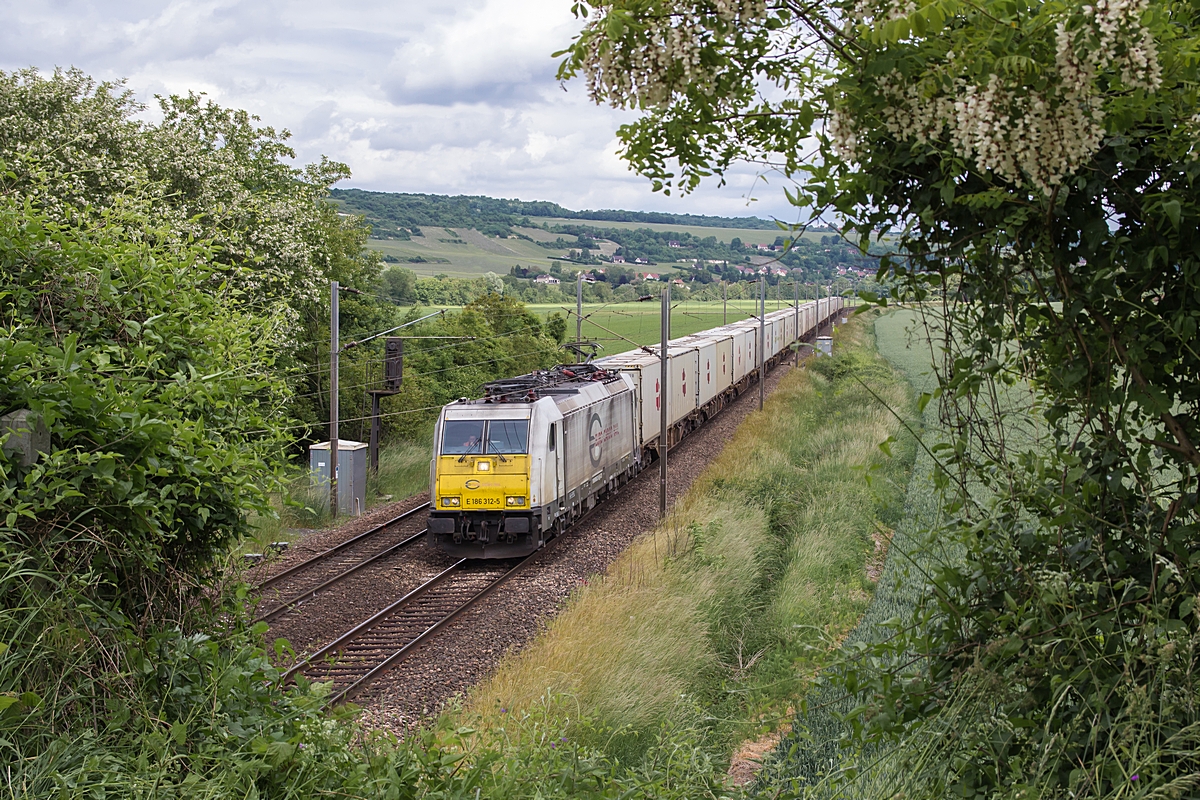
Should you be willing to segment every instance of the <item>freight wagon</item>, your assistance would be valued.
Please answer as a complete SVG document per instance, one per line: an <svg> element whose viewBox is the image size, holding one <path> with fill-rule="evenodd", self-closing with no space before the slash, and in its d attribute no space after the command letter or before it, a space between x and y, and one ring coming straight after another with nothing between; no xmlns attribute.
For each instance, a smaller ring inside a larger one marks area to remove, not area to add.
<svg viewBox="0 0 1200 800"><path fill-rule="evenodd" d="M814 337L818 328L843 308L839 297L767 313L762 326L755 318L669 341L667 351L667 431L661 431L662 369L657 347L636 349L582 364L564 366L487 384L480 399L463 398L443 408L436 426L430 473L431 507L427 530L435 546L456 557L509 559L534 552L654 460L664 443L671 448L757 381L760 350L768 371L787 355L795 340Z"/></svg>

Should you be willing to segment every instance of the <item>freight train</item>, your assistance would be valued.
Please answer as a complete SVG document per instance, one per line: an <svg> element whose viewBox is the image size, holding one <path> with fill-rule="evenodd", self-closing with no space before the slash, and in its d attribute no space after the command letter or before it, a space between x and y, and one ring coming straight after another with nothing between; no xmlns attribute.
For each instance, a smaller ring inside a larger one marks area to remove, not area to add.
<svg viewBox="0 0 1200 800"><path fill-rule="evenodd" d="M436 427L430 473L430 512L427 529L434 546L456 557L496 559L524 556L535 551L655 460L664 441L669 449L723 408L757 380L760 347L767 371L786 356L792 342L807 338L843 309L842 298L833 297L767 313L762 332L757 317L668 341L667 431L660 430L661 366L657 347L641 349L489 383L478 400L463 398L442 408Z"/></svg>

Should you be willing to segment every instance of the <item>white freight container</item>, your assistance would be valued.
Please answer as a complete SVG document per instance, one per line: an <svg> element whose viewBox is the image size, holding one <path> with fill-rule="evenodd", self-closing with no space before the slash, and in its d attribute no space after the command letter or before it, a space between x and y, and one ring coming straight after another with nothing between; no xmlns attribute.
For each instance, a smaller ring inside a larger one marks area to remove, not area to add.
<svg viewBox="0 0 1200 800"><path fill-rule="evenodd" d="M718 350L716 340L698 335L673 340L672 345L687 347L696 347L698 355L697 365L696 396L697 407L702 407L712 400L719 390L720 383Z"/></svg>
<svg viewBox="0 0 1200 800"><path fill-rule="evenodd" d="M778 320L781 324L780 337L781 335L779 350L786 350L794 339L795 323L795 319L796 313L794 308L787 308L773 312L769 317L775 320Z"/></svg>
<svg viewBox="0 0 1200 800"><path fill-rule="evenodd" d="M714 395L727 389L733 384L734 364L734 334L724 328L720 328L697 334L697 337L705 338L713 343L716 351L713 370Z"/></svg>
<svg viewBox="0 0 1200 800"><path fill-rule="evenodd" d="M671 425L685 418L697 409L698 384L700 379L699 370L699 349L695 344L671 345L668 349L670 364L670 372L668 414Z"/></svg>
<svg viewBox="0 0 1200 800"><path fill-rule="evenodd" d="M782 347L783 337L783 321L777 317L768 321L767 327L768 345L767 358L773 357L779 353Z"/></svg>
<svg viewBox="0 0 1200 800"><path fill-rule="evenodd" d="M723 328L722 332L731 337L733 345L731 355L731 382L735 384L741 381L745 376L750 368L750 362L747 345L748 334L746 329L730 325Z"/></svg>
<svg viewBox="0 0 1200 800"><path fill-rule="evenodd" d="M749 345L752 341L752 337L747 328L737 322L723 327L711 330L698 335L716 338L720 340L728 341L728 386L741 381L753 366L749 356Z"/></svg>
<svg viewBox="0 0 1200 800"><path fill-rule="evenodd" d="M659 357L639 350L631 353L605 357L594 362L599 366L628 374L637 388L637 422L639 433L639 443L643 446L657 438L660 432L661 368ZM668 365L669 385L668 404L669 424L674 424L696 410L698 351L695 346L668 347Z"/></svg>
<svg viewBox="0 0 1200 800"><path fill-rule="evenodd" d="M758 369L758 359L760 328L760 322L756 319L750 319L730 326L741 333L744 346L744 352L745 356L740 367L740 374L735 371L735 379L740 380Z"/></svg>

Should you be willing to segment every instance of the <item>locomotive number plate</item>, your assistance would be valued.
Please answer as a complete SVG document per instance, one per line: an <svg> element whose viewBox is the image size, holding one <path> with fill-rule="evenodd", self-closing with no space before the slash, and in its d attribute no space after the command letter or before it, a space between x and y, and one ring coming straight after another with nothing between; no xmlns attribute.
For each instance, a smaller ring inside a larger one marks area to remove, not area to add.
<svg viewBox="0 0 1200 800"><path fill-rule="evenodd" d="M501 507L501 502L500 498L490 498L468 497L465 500L465 506Z"/></svg>

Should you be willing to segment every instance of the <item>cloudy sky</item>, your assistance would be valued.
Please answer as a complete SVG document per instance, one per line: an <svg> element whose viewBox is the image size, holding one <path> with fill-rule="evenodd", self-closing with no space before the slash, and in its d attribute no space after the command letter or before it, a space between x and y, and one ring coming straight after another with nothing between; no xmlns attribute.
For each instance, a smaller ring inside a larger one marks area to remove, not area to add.
<svg viewBox="0 0 1200 800"><path fill-rule="evenodd" d="M631 115L591 105L578 81L563 88L554 80L555 62L549 54L564 47L580 25L570 13L570 0L366 1L205 0L90 2L79 0L0 0L0 69L78 67L100 79L124 78L144 103L157 94L203 91L220 104L250 110L267 124L292 131L298 156L307 162L324 154L349 164L355 176L347 185L372 190L484 195L555 201L573 209L618 208L793 219L776 179L765 186L751 169L732 174L726 187L709 186L686 198L656 196L645 180L629 172L616 155L615 129Z"/></svg>

